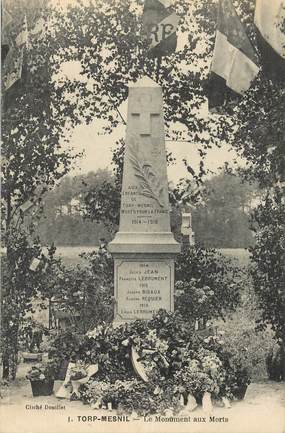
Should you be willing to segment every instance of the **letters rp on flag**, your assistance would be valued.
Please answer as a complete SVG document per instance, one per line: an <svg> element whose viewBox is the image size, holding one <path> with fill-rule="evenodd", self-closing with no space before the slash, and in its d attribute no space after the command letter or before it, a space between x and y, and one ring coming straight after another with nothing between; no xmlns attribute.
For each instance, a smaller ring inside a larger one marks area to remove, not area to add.
<svg viewBox="0 0 285 433"><path fill-rule="evenodd" d="M176 51L177 39L176 31L178 26L179 18L172 9L169 0L145 0L143 15L142 19L143 23L143 32L149 42L149 54L153 57L158 57L168 55Z"/></svg>
<svg viewBox="0 0 285 433"><path fill-rule="evenodd" d="M231 99L234 99L243 94L250 88L252 82L259 72L258 59L244 28L236 12L231 0L220 0L219 3L216 36L212 64L211 64L208 94L209 107L210 111L217 111Z"/></svg>

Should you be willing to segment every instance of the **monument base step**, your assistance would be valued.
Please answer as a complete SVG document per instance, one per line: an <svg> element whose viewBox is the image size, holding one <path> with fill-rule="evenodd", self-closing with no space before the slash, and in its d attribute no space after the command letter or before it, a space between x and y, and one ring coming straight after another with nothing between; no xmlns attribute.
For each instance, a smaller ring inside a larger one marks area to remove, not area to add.
<svg viewBox="0 0 285 433"><path fill-rule="evenodd" d="M126 232L118 232L115 237L113 241L109 243L108 248L111 253L166 253L175 254L179 253L181 249L181 245L174 239L172 232L143 233L141 232L132 233Z"/></svg>

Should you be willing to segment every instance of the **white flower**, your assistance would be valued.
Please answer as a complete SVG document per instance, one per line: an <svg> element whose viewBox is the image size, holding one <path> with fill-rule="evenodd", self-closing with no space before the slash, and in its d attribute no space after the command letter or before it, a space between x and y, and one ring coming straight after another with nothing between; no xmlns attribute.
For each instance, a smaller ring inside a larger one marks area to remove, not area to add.
<svg viewBox="0 0 285 433"><path fill-rule="evenodd" d="M173 416L173 410L169 409L167 409L164 411L164 415L167 416Z"/></svg>
<svg viewBox="0 0 285 433"><path fill-rule="evenodd" d="M125 347L127 347L129 343L129 339L124 339L126 340L123 340L121 344Z"/></svg>
<svg viewBox="0 0 285 433"><path fill-rule="evenodd" d="M39 377L40 380L44 380L45 379L45 375L43 374L42 373Z"/></svg>
<svg viewBox="0 0 285 433"><path fill-rule="evenodd" d="M160 390L159 386L157 386L154 391L154 394L157 395L161 393L161 388Z"/></svg>

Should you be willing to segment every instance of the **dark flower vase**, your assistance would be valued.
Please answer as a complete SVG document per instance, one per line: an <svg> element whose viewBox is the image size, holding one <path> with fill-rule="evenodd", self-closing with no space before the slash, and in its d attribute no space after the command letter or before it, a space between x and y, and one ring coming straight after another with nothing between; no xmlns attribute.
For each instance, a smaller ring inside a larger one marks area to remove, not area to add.
<svg viewBox="0 0 285 433"><path fill-rule="evenodd" d="M69 362L68 360L63 360L60 365L59 369L56 376L56 380L65 380L66 375Z"/></svg>
<svg viewBox="0 0 285 433"><path fill-rule="evenodd" d="M53 379L52 381L44 381L38 380L40 381L31 381L32 392L34 397L39 396L47 396L52 395L53 391L54 383Z"/></svg>
<svg viewBox="0 0 285 433"><path fill-rule="evenodd" d="M237 389L235 393L235 397L239 400L243 400L245 396L248 386L247 384L243 384L245 385L240 385Z"/></svg>

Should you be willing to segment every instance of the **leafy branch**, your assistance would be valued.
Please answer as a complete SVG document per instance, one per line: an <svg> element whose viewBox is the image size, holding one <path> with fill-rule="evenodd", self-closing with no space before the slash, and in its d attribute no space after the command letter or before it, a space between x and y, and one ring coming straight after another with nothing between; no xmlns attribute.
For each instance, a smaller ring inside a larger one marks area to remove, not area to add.
<svg viewBox="0 0 285 433"><path fill-rule="evenodd" d="M141 183L140 184L142 188L141 193L143 196L148 197L154 199L162 209L166 206L162 202L161 198L163 191L163 186L159 186L159 181L157 177L153 171L151 164L145 162L141 163L138 157L138 147L133 145L132 147L129 147L129 154L128 156L130 160L135 171L135 176L140 179Z"/></svg>

